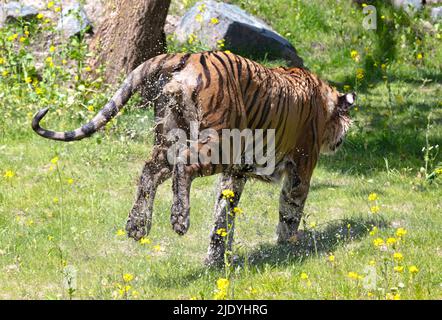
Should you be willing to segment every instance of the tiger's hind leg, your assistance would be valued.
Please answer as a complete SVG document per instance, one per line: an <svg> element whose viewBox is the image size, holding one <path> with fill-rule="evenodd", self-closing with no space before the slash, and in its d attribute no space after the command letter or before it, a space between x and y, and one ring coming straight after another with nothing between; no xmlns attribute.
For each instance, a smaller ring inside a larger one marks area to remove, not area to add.
<svg viewBox="0 0 442 320"><path fill-rule="evenodd" d="M305 172L300 171L294 164L290 163L287 166L287 174L284 179L283 186L280 196L279 203L279 222L277 230L277 235L278 237L277 242L281 244L297 239L299 226L302 218L305 203L309 189L311 173L305 174Z"/></svg>
<svg viewBox="0 0 442 320"><path fill-rule="evenodd" d="M145 163L139 182L136 200L130 213L127 221L126 228L129 237L138 240L149 234L151 228L154 199L157 187L163 182L171 176L171 168L167 161L166 149L156 146L155 145L151 159Z"/></svg>
<svg viewBox="0 0 442 320"><path fill-rule="evenodd" d="M217 198L215 206L215 224L210 234L210 244L208 250L207 256L204 263L209 266L219 266L223 264L226 250L226 242L227 244L227 250L231 251L233 241L234 223L235 214L233 210L238 204L247 179L243 176L239 176L223 174L220 178L217 189ZM227 198L223 196L223 190L231 190L234 194L233 198Z"/></svg>
<svg viewBox="0 0 442 320"><path fill-rule="evenodd" d="M192 176L191 167L186 165L183 163L178 163L174 166L173 173L172 183L173 197L173 204L171 210L171 214L170 221L172 225L173 230L180 235L183 235L187 232L190 225L190 206L189 202L190 190L193 177Z"/></svg>

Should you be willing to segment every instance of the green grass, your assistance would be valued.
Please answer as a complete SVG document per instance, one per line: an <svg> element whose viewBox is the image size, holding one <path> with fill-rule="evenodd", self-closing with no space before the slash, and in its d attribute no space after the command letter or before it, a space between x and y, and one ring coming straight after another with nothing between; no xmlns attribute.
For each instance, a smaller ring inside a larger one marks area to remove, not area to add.
<svg viewBox="0 0 442 320"><path fill-rule="evenodd" d="M348 86L358 92L358 111L353 112L354 124L345 145L335 156L323 156L315 172L305 211L305 239L293 246L277 246L275 232L278 219L278 201L280 186L251 181L247 185L239 206L245 211L238 219L234 249L235 261L231 281L236 299L384 299L399 292L401 299L442 299L442 202L441 177L427 179L441 164L441 157L432 150L426 166L424 148L442 143L441 62L440 37L423 33L418 18L393 17L390 8L378 7L391 23L398 22L400 26L389 34L362 30L360 9L346 2L324 1L233 1L269 22L277 31L289 38L311 69L341 88ZM68 144L44 140L31 132L29 113L49 104L57 106L59 117L52 110L45 125L52 128L73 128L91 116L86 107L93 104L96 110L107 100L110 91L89 80L85 73L69 92L65 83L54 79L54 74L67 75L66 71L45 67L46 74L39 85L45 92L38 95L23 82L23 71L15 65L7 77L0 77L0 136L0 298L33 299L105 299L120 298L118 290L124 283L123 274L134 274L128 298L153 299L213 299L217 279L224 276L223 271L208 269L203 265L212 218L216 177L199 178L193 183L191 197L191 228L184 238L174 234L169 223L172 196L170 180L160 187L157 196L150 244L142 245L116 233L123 228L135 195L137 178L151 148L152 111L130 108L104 131L90 139ZM394 237L398 228L406 228L407 234L393 249L390 245L385 252L373 244L373 239ZM378 277L375 290L364 288L364 280L352 280L347 273L356 272L363 277L373 264ZM75 52L67 45L61 49L68 59L81 63L84 56L79 45ZM370 211L369 193L378 193L379 214L373 215ZM69 293L67 269L76 271L76 290ZM349 58L351 50L357 50L361 58L358 63ZM364 69L364 78L361 82L354 78L357 68ZM404 259L399 263L394 261L392 252L402 252ZM392 271L397 264L404 266L403 274ZM420 271L412 276L407 269L415 265ZM13 51L4 44L0 57ZM373 225L379 226L378 234L370 235ZM7 170L16 173L12 178L3 177ZM50 160L57 156L59 160L55 166ZM384 72L380 67L383 62L388 66ZM388 41L395 46L382 48ZM416 59L418 53L423 53L423 59ZM329 261L330 254L336 258L333 263ZM305 271L309 279L300 279ZM171 45L170 50L182 50Z"/></svg>

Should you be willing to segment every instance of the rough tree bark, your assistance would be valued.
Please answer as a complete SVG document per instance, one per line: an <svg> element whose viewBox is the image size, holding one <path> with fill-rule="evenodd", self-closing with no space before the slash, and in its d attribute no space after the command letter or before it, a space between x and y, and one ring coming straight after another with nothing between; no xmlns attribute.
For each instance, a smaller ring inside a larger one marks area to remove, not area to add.
<svg viewBox="0 0 442 320"><path fill-rule="evenodd" d="M107 2L106 13L106 18L97 31L91 44L91 49L97 53L92 63L96 66L103 64L107 67L105 75L108 83L115 83L121 75L126 75L147 59L165 52L166 48L166 42L164 30L164 26L168 10L171 0L115 0Z"/></svg>

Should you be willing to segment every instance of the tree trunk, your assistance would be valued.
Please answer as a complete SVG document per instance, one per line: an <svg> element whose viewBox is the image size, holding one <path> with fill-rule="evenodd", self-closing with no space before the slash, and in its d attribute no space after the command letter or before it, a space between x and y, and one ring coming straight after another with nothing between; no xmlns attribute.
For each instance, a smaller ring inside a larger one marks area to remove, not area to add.
<svg viewBox="0 0 442 320"><path fill-rule="evenodd" d="M108 83L115 83L121 75L126 75L146 60L157 55L165 52L166 48L166 42L164 30L164 26L168 10L171 0L116 0L108 2L106 10L107 14L107 18L99 27L91 44L91 49L97 53L93 63L96 67L103 63L106 67L105 77Z"/></svg>

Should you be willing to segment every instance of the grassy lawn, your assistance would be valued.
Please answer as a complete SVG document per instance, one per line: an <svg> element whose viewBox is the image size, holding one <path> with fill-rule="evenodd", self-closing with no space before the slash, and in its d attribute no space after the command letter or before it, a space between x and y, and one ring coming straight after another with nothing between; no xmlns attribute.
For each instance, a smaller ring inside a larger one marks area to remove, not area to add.
<svg viewBox="0 0 442 320"><path fill-rule="evenodd" d="M276 230L280 184L271 185L253 181L248 183L239 205L245 212L238 217L229 298L244 299L442 299L442 176L436 173L442 166L437 146L442 142L442 49L439 30L433 33L423 31L420 19L427 13L412 18L393 12L391 8L378 4L378 31L363 30L362 26L363 10L347 1L282 1L242 0L233 2L265 20L293 43L309 68L342 89L358 91L358 108L353 112L354 124L342 149L335 156L323 156L315 172L302 226L306 237L289 246L276 246ZM80 41L58 46L59 53L48 53L54 64L46 60L42 79L27 84L26 78L34 72L25 46L22 52L8 42L8 37L23 29L23 25L1 31L0 56L7 61L0 65L0 74L7 70L0 78L0 193L0 299L196 299L213 299L218 278L224 278L224 271L208 269L203 265L211 226L217 176L194 180L191 196L191 228L183 238L173 233L169 221L172 194L170 180L159 188L155 205L153 227L147 243L134 242L121 233L135 196L138 175L151 150L152 111L134 108L136 101L103 132L80 142L66 143L44 140L33 133L30 127L30 115L43 106L54 105L45 125L51 128L72 128L90 118L107 100L112 90L89 78L82 62L87 52ZM78 66L74 71L63 68L62 57ZM184 50L171 43L170 51ZM69 90L67 83L72 84L73 72L78 76ZM25 61L22 68L16 61Z"/></svg>

